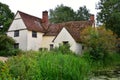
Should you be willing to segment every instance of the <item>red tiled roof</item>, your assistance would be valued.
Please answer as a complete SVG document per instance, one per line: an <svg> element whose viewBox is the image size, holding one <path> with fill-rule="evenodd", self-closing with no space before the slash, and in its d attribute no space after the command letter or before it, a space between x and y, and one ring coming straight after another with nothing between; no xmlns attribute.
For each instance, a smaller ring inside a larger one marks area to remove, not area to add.
<svg viewBox="0 0 120 80"><path fill-rule="evenodd" d="M43 27L41 25L41 19L37 17L24 13L20 11L18 11L18 12L23 20L23 21L26 26L28 30L33 31L39 32L43 32Z"/></svg>
<svg viewBox="0 0 120 80"><path fill-rule="evenodd" d="M69 25L65 27L71 35L75 40L76 42L80 42L81 41L80 37L80 33L83 28L92 26L91 22L89 21L73 21L75 22L71 22L66 25Z"/></svg>
<svg viewBox="0 0 120 80"><path fill-rule="evenodd" d="M41 32L45 33L44 36L57 36L60 31L61 31L64 26L75 40L76 42L80 42L80 33L81 29L89 26L92 26L93 22L91 21L71 21L62 23L54 24L44 25L46 24L42 23L42 19L39 18L25 13L18 11L23 20L25 25L26 25L27 29L31 31Z"/></svg>
<svg viewBox="0 0 120 80"><path fill-rule="evenodd" d="M83 28L87 27L92 26L92 22L90 21L69 21L71 22L60 23L51 25L48 30L48 32L44 35L49 36L57 36L60 31L61 31L64 26L75 40L76 42L80 42L80 33Z"/></svg>

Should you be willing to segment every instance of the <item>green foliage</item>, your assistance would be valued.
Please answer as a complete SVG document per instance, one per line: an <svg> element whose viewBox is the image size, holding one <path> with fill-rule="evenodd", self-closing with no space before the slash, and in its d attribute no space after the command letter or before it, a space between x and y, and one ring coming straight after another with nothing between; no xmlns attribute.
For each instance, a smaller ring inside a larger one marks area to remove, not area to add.
<svg viewBox="0 0 120 80"><path fill-rule="evenodd" d="M73 55L68 53L69 54L64 54L60 52L48 51L34 52L36 51L31 51L27 52L22 52L24 53L17 56L12 57L5 63L0 62L0 80L89 80L90 76L93 74L92 72L100 71L101 70L103 71L116 69L117 66L115 66L120 64L120 55L115 53L112 53L108 55L107 56L105 59L105 63L103 64L102 62L98 61L93 61L90 56L89 53L85 53L82 57Z"/></svg>
<svg viewBox="0 0 120 80"><path fill-rule="evenodd" d="M5 56L16 55L16 53L17 53L21 50L14 49L14 47L13 46L15 42L12 38L7 36L8 35L0 35L0 56Z"/></svg>
<svg viewBox="0 0 120 80"><path fill-rule="evenodd" d="M59 44L59 47L57 47L54 49L52 50L55 52L61 53L64 54L74 54L70 49L70 44L68 43L66 44Z"/></svg>
<svg viewBox="0 0 120 80"><path fill-rule="evenodd" d="M20 56L13 57L10 59L5 63L4 64L1 69L2 70L4 69L5 71L1 71L0 74L0 78L3 79L7 78L8 80L12 79L19 80L87 80L90 72L89 67L89 66L85 61L85 60L79 57L73 55L63 54L56 52L53 53L53 51L51 52L44 51L40 52L27 52L23 55L18 55ZM2 74L6 74L7 75L4 75Z"/></svg>
<svg viewBox="0 0 120 80"><path fill-rule="evenodd" d="M101 60L97 61L99 60L96 61L92 59L91 59L90 55L91 56L89 52L86 52L84 53L82 58L84 58L88 64L89 64L91 68L90 67L91 71L92 75L91 73L92 76L93 74L96 75L101 75L101 72L106 72L119 70L120 68L120 54L116 53L110 53L104 58L104 62Z"/></svg>
<svg viewBox="0 0 120 80"><path fill-rule="evenodd" d="M74 16L75 14L72 8L62 5L58 6L54 9L56 10L50 9L50 21L56 23L58 23L70 21L74 20Z"/></svg>
<svg viewBox="0 0 120 80"><path fill-rule="evenodd" d="M116 48L115 43L116 45L116 39L114 34L113 36L113 33L109 30L107 30L103 27L101 27L95 28L90 27L85 29L81 32L81 39L83 43L87 49L90 54L91 58L96 61L97 60L104 60L104 59L107 55L110 51L111 52L115 51L115 46Z"/></svg>
<svg viewBox="0 0 120 80"><path fill-rule="evenodd" d="M0 2L0 33L4 33L5 35L5 33L8 29L14 17L14 12L13 14L9 8L9 6Z"/></svg>
<svg viewBox="0 0 120 80"><path fill-rule="evenodd" d="M100 0L99 4L98 2L98 7L97 7L100 11L97 16L97 20L100 22L105 24L105 27L111 30L116 34L117 34L119 38L120 36L120 26L119 28L120 22L120 1L118 0Z"/></svg>
<svg viewBox="0 0 120 80"><path fill-rule="evenodd" d="M88 8L87 10L86 6L78 8L80 9L75 12L72 8L67 6L61 5L59 7L59 5L53 10L54 9L50 9L50 21L54 23L59 23L63 22L72 21L85 20L89 20L89 18L90 14Z"/></svg>
<svg viewBox="0 0 120 80"><path fill-rule="evenodd" d="M90 16L89 10L85 7L87 6L82 6L84 7L81 7L77 10L75 20L78 21L82 21L89 20Z"/></svg>

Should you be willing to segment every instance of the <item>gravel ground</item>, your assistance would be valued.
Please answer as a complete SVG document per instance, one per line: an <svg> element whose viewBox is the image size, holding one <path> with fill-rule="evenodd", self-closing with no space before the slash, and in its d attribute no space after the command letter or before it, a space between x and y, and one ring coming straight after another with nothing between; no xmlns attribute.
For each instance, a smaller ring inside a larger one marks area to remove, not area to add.
<svg viewBox="0 0 120 80"><path fill-rule="evenodd" d="M6 57L0 57L0 61L4 61L3 62L7 61L8 58Z"/></svg>

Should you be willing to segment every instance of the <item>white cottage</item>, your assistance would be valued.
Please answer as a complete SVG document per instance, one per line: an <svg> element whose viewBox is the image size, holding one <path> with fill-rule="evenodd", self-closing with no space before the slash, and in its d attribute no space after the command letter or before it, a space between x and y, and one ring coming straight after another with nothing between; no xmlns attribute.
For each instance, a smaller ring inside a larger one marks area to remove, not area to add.
<svg viewBox="0 0 120 80"><path fill-rule="evenodd" d="M82 45L80 43L80 32L82 28L94 25L94 17L93 15L91 16L89 21L73 21L62 23L54 24L50 24L48 18L48 13L47 11L43 11L43 15L42 19L28 14L24 13L20 11L19 10L16 14L14 19L11 25L8 30L7 35L13 38L16 42L14 45L15 48L19 48L23 50L37 50L42 49L44 48L49 50L50 49L54 47L59 47L59 44L62 43L69 43L71 47L69 48L73 51L77 53L81 53L82 49Z"/></svg>

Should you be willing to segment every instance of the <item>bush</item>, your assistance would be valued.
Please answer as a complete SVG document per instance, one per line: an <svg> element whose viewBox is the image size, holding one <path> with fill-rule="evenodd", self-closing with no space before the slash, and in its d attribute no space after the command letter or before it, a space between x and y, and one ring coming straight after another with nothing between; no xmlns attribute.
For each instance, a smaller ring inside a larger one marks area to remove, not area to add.
<svg viewBox="0 0 120 80"><path fill-rule="evenodd" d="M7 56L16 55L16 54L19 50L14 49L13 44L14 46L15 41L10 37L9 37L6 35L2 35L4 34L0 35L0 56Z"/></svg>
<svg viewBox="0 0 120 80"><path fill-rule="evenodd" d="M85 29L81 32L81 39L83 43L87 49L86 51L90 54L91 58L95 61L104 60L105 56L106 58L108 54L110 52L115 52L116 38L114 34L113 36L113 32L109 30L107 30L103 27L94 28L90 27Z"/></svg>
<svg viewBox="0 0 120 80"><path fill-rule="evenodd" d="M107 53L106 58L105 56L104 60L94 61L96 60L91 59L91 54L90 56L89 52L85 52L83 56L83 57L86 61L91 67L91 71L95 72L93 71L97 72L98 71L107 71L111 70L109 71L114 70L118 67L120 68L120 54L116 53Z"/></svg>
<svg viewBox="0 0 120 80"><path fill-rule="evenodd" d="M59 44L59 47L55 47L53 50L54 52L52 53L56 52L54 53L58 52L56 53L69 54L74 54L70 49L70 44L68 43L66 44Z"/></svg>

